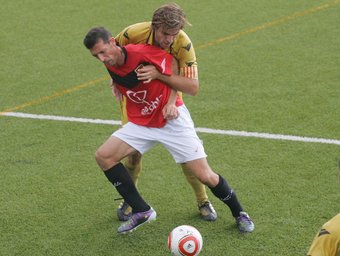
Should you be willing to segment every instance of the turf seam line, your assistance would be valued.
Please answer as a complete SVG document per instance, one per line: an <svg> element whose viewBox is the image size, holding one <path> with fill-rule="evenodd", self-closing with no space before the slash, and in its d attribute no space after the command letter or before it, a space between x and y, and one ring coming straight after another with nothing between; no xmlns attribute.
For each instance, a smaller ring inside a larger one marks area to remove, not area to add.
<svg viewBox="0 0 340 256"><path fill-rule="evenodd" d="M340 0L337 0L318 6L312 8L304 11L298 12L270 22L236 33L226 37L220 38L214 41L199 45L195 48L198 49L205 48L220 43L238 38L242 36L262 30L266 28L275 26L297 18L334 6L340 3ZM85 88L102 81L108 78L107 76L101 78L87 82L83 84L64 90L60 92L56 92L49 96L45 96L41 98L19 105L15 107L4 110L0 112L0 115L5 112L10 112L22 109L31 106L43 103L55 98L60 97L66 94Z"/></svg>
<svg viewBox="0 0 340 256"><path fill-rule="evenodd" d="M67 89L57 92L55 92L51 95L42 97L25 103L12 108L7 109L0 112L0 115L3 115L3 113L16 111L24 108L27 107L43 103L62 96L73 92L78 91L84 88L91 86L108 79L108 75L104 77L100 78L75 86L71 88Z"/></svg>
<svg viewBox="0 0 340 256"><path fill-rule="evenodd" d="M238 38L242 36L257 32L261 30L281 24L282 24L300 17L302 17L309 14L329 8L336 5L340 3L340 0L336 0L319 6L314 7L310 9L295 13L291 15L285 16L279 19L274 20L252 28L244 30L240 32L224 37L220 38L208 43L199 45L195 48L198 49L205 48L209 46L211 46Z"/></svg>

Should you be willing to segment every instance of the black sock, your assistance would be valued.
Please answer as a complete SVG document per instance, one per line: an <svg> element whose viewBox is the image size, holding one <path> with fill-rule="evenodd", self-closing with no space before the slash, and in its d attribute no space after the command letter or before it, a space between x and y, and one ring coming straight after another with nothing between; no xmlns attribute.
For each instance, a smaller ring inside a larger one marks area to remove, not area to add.
<svg viewBox="0 0 340 256"><path fill-rule="evenodd" d="M150 209L150 207L144 200L140 195L135 186L129 174L122 163L120 163L103 172L107 178L113 185L124 199L126 203L128 203L131 207L133 212L142 212L146 211Z"/></svg>
<svg viewBox="0 0 340 256"><path fill-rule="evenodd" d="M219 175L219 182L214 188L210 187L210 189L214 195L226 204L230 209L232 213L233 217L235 217L235 218L240 216L239 212L243 211L243 209L234 192L229 186L227 182L223 177Z"/></svg>

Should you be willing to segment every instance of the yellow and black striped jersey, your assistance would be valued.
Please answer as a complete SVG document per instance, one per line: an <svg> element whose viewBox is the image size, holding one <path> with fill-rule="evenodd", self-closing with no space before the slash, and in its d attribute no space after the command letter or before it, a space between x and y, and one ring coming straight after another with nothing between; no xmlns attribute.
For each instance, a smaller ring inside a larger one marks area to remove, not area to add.
<svg viewBox="0 0 340 256"><path fill-rule="evenodd" d="M340 256L340 213L334 217L323 225L321 229L315 237L307 255L310 256Z"/></svg>
<svg viewBox="0 0 340 256"><path fill-rule="evenodd" d="M178 62L180 71L180 75L185 77L194 79L198 79L198 71L196 57L194 48L192 43L190 39L184 31L180 30L172 45L171 45L169 49L164 49L173 56ZM153 44L153 32L151 22L143 22L129 26L117 35L115 39L118 45L123 46L130 44Z"/></svg>

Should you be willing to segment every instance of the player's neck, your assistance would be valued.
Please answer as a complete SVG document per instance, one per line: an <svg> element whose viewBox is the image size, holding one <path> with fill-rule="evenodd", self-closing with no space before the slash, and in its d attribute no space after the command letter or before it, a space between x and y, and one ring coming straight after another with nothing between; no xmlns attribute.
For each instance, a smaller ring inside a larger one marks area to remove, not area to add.
<svg viewBox="0 0 340 256"><path fill-rule="evenodd" d="M119 52L119 57L118 55L116 66L118 67L122 66L125 62L126 57L126 53L121 47L117 47L117 48Z"/></svg>

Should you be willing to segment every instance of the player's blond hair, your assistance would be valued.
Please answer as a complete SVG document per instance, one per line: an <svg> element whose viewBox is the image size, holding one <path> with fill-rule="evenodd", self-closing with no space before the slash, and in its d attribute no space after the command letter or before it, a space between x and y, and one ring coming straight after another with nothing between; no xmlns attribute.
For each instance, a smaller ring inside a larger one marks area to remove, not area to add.
<svg viewBox="0 0 340 256"><path fill-rule="evenodd" d="M153 15L152 20L152 27L156 29L160 27L164 27L166 29L183 29L185 25L185 24L190 25L192 25L186 20L186 16L182 8L175 3L169 3L171 4L167 4L163 5L156 10Z"/></svg>

